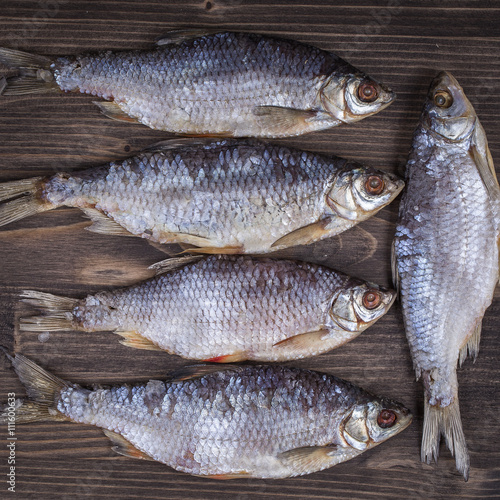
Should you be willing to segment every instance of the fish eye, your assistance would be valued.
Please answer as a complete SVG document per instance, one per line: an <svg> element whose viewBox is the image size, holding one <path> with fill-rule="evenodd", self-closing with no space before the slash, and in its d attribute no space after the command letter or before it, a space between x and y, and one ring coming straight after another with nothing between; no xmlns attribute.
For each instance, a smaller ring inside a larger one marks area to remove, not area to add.
<svg viewBox="0 0 500 500"><path fill-rule="evenodd" d="M383 409L379 414L377 418L377 423L379 427L383 428L383 429L392 427L396 422L397 418L397 416L395 412L391 410Z"/></svg>
<svg viewBox="0 0 500 500"><path fill-rule="evenodd" d="M370 103L374 101L378 98L378 91L376 87L373 83L369 82L364 82L359 85L357 93L359 99L363 102Z"/></svg>
<svg viewBox="0 0 500 500"><path fill-rule="evenodd" d="M433 100L435 104L439 107L444 108L449 108L453 103L453 98L449 92L443 91L439 91L434 94Z"/></svg>
<svg viewBox="0 0 500 500"><path fill-rule="evenodd" d="M376 175L370 175L365 183L365 188L368 193L374 195L378 195L382 193L384 189L385 185L384 180L380 176Z"/></svg>
<svg viewBox="0 0 500 500"><path fill-rule="evenodd" d="M378 291L374 290L368 290L363 296L362 303L363 301L363 306L367 309L371 310L376 308L380 304L382 299L381 295Z"/></svg>

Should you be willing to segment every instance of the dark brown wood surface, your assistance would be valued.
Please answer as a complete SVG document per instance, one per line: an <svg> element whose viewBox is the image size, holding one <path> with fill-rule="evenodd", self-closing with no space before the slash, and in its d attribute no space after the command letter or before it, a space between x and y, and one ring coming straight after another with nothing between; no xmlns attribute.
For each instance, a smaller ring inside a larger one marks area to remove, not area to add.
<svg viewBox="0 0 500 500"><path fill-rule="evenodd" d="M0 45L50 55L72 54L91 49L144 49L170 28L210 26L285 36L335 52L392 87L399 94L396 102L380 114L356 124L284 141L306 149L334 153L401 173L428 85L438 70L449 69L459 80L476 109L487 134L493 158L500 166L500 4L494 0L438 1L363 0L259 1L234 0L186 1L153 0L148 1L2 0L0 4ZM475 364L468 360L459 373L462 418L471 455L470 481L466 484L455 470L454 460L442 444L440 462L429 466L419 462L423 406L421 385L415 381L398 305L362 336L334 352L292 364L328 371L373 391L404 402L415 414L414 422L404 433L353 460L317 474L286 480L239 480L222 482L188 476L158 463L131 460L114 454L107 439L98 428L68 423L37 423L16 427L16 498L209 499L471 498L500 498L499 406L500 299L499 292L485 317L479 358ZM0 230L0 343L11 351L23 353L61 377L83 384L142 381L161 377L184 361L166 354L133 350L120 345L115 334L53 333L45 343L35 334L18 333L17 318L28 311L18 300L19 291L28 288L79 297L87 293L132 283L150 276L147 266L165 257L163 250L139 239L96 235L84 230L88 223L77 209L62 209L25 219ZM81 168L124 157L167 136L142 126L117 123L103 117L87 95L55 95L0 98L0 181ZM388 285L390 281L390 247L397 210L397 201L377 216L341 236L313 246L289 251L285 255L326 264L354 275ZM1 400L11 391L24 396L23 389L3 357L0 362ZM7 491L7 429L0 427L0 499L15 495Z"/></svg>

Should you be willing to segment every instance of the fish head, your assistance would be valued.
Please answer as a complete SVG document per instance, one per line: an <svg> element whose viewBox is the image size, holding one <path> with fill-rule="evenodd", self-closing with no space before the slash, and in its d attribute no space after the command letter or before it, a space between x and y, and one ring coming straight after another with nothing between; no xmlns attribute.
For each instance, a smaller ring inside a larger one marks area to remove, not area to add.
<svg viewBox="0 0 500 500"><path fill-rule="evenodd" d="M320 90L320 99L324 110L336 119L342 122L347 123L355 122L377 113L391 104L395 99L395 93L390 89L358 71L337 71L330 75Z"/></svg>
<svg viewBox="0 0 500 500"><path fill-rule="evenodd" d="M422 121L424 126L436 134L449 141L455 142L459 142L470 136L474 129L477 117L474 108L466 96L462 88L457 81L449 72L443 71L436 76L431 84L422 115Z"/></svg>
<svg viewBox="0 0 500 500"><path fill-rule="evenodd" d="M404 187L404 181L395 175L372 168L367 168L356 164L352 164L337 175L326 197L326 202L331 212L345 219L360 221L368 218L394 200Z"/></svg>
<svg viewBox="0 0 500 500"><path fill-rule="evenodd" d="M375 284L365 282L352 278L350 278L335 296L330 308L330 319L335 327L351 332L362 331L366 329L386 313L392 305L396 297L396 293L394 290L386 289Z"/></svg>
<svg viewBox="0 0 500 500"><path fill-rule="evenodd" d="M400 403L386 399L374 398L366 402L355 405L351 412L344 420L341 427L342 436L349 445L361 451L365 450L387 440L405 429L412 422L412 415L410 411Z"/></svg>

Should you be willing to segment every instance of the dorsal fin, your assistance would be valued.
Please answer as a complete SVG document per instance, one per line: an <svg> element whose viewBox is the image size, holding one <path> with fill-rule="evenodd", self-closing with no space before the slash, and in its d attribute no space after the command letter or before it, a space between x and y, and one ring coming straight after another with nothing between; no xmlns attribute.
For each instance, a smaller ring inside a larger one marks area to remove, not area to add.
<svg viewBox="0 0 500 500"><path fill-rule="evenodd" d="M174 30L170 31L157 40L156 44L159 46L168 45L177 45L182 43L188 41L205 36L220 33L224 31L224 30L219 29L195 28L193 29L184 29Z"/></svg>
<svg viewBox="0 0 500 500"><path fill-rule="evenodd" d="M196 365L190 365L182 367L174 371L169 374L168 382L178 382L197 379L209 374L229 370L238 370L238 365L210 364L198 364Z"/></svg>
<svg viewBox="0 0 500 500"><path fill-rule="evenodd" d="M171 139L161 141L142 150L145 153L150 153L180 149L204 147L214 147L219 145L230 146L238 143L238 141L233 139L218 139L214 137L178 137Z"/></svg>
<svg viewBox="0 0 500 500"><path fill-rule="evenodd" d="M154 269L157 275L175 271L180 269L185 266L206 258L204 255L187 255L189 256L177 257L172 257L158 262L148 267L148 269Z"/></svg>

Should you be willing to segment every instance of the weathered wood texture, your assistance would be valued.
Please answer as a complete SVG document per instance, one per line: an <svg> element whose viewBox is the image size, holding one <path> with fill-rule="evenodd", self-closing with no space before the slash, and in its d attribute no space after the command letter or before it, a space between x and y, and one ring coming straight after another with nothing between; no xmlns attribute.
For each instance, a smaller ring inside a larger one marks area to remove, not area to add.
<svg viewBox="0 0 500 500"><path fill-rule="evenodd" d="M397 90L398 100L385 111L359 123L287 141L302 148L336 153L396 172L403 166L427 87L437 70L450 69L460 81L477 110L489 138L492 156L500 166L500 4L493 1L443 1L355 0L348 2L313 0L309 2L228 0L192 1L48 0L44 1L2 0L0 11L0 45L45 54L77 53L89 49L121 49L144 48L170 28L212 26L287 36L336 52ZM480 356L474 366L469 360L459 372L462 417L471 454L471 479L466 485L458 474L444 445L438 465L421 465L419 451L422 422L422 387L415 382L398 304L370 330L335 352L294 364L329 371L374 391L404 402L416 413L413 425L399 436L352 461L306 477L279 481L244 480L221 482L187 476L157 463L136 461L115 455L99 429L68 423L41 423L17 427L16 472L16 498L196 499L343 498L500 498L500 462L498 438L500 415L498 367L500 352L500 294L485 316ZM74 296L135 282L150 275L145 267L165 257L163 251L139 239L101 236L82 230L88 224L77 210L61 209L21 221L0 230L0 343L10 350L27 355L60 376L79 383L136 381L157 378L183 363L179 358L159 353L136 351L119 345L115 334L55 333L43 344L35 334L19 334L15 320L23 310L17 294L26 287ZM125 156L167 136L142 126L122 124L105 119L86 95L4 98L0 100L0 181L89 166ZM342 236L308 248L291 251L286 254L326 264L360 277L390 284L389 252L397 209L397 202L377 216ZM23 395L21 386L2 357L2 401L10 390ZM0 497L8 498L6 444L0 446ZM6 428L1 427L0 442L6 443Z"/></svg>

